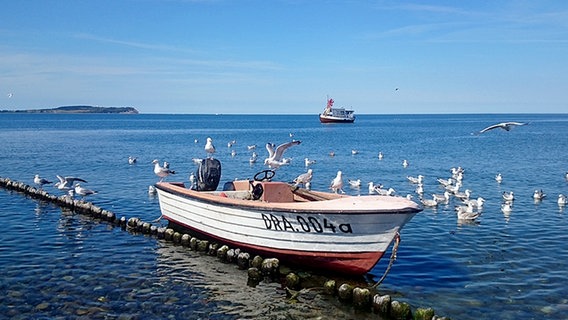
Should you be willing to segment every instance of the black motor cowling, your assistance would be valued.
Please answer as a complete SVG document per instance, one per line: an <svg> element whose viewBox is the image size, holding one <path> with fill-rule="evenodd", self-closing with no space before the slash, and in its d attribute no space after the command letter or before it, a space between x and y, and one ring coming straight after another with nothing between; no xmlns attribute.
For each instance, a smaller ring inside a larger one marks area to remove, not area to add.
<svg viewBox="0 0 568 320"><path fill-rule="evenodd" d="M201 191L212 191L216 190L220 181L221 175L221 164L219 160L212 158L204 158L199 164L196 174L197 181L196 182L196 190Z"/></svg>

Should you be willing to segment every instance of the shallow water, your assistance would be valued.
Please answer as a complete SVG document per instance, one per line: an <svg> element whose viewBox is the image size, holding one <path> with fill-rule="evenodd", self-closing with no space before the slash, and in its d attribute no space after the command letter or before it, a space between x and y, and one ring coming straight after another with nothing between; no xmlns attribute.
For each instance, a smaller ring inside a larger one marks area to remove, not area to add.
<svg viewBox="0 0 568 320"><path fill-rule="evenodd" d="M277 178L288 182L306 170L303 158L315 159L313 189L326 190L337 170L342 170L346 179L362 179L362 189L344 188L350 194L367 194L366 182L373 181L395 189L399 195L414 194L415 186L407 182L406 175L425 175L425 195L443 192L435 178L449 178L451 167L465 167L464 187L487 200L480 218L474 223L460 223L453 208L459 203L454 199L436 209L426 209L405 226L396 262L380 289L415 307L431 306L441 315L462 319L476 319L490 315L500 319L518 319L565 318L568 313L568 242L566 212L555 203L558 193L568 194L568 183L564 176L568 168L568 115L360 115L353 125L320 125L316 116L173 115L22 115L0 114L0 176L32 184L34 173L53 180L56 174L82 177L88 181L87 186L98 191L90 200L100 207L114 211L119 216L138 217L149 222L159 216L158 200L147 195L147 187L157 181L152 171L151 160L169 161L178 174L169 180L187 180L194 166L191 158L204 157L203 145L207 136L213 137L223 168L223 181L251 177L262 168L266 142L280 143L288 140L290 132L303 143L287 151L286 156L292 157L292 165L278 169ZM256 288L246 287L246 273L209 257L141 235L134 235L122 230L4 190L0 190L0 221L6 230L0 235L0 265L4 275L0 288L0 313L11 318L215 318L219 319L244 318L297 319L321 315L364 320L373 315L354 311L331 298L311 293L302 296L299 303L290 304L277 284L262 284ZM478 136L470 133L500 121L527 121L531 124L509 131L492 131ZM500 211L502 191L514 191L516 198L512 212L506 216ZM256 144L260 161L251 167L246 146ZM539 203L532 201L532 191L542 188L549 196ZM376 279L382 275L388 261L384 259L370 273ZM231 157L227 142L237 139L236 157ZM138 156L138 164L128 166L127 157ZM494 176L503 173L504 183L495 183ZM402 168L402 159L409 160L410 167ZM376 157L380 150L386 155L382 161ZM46 185L46 190L58 194L56 189Z"/></svg>

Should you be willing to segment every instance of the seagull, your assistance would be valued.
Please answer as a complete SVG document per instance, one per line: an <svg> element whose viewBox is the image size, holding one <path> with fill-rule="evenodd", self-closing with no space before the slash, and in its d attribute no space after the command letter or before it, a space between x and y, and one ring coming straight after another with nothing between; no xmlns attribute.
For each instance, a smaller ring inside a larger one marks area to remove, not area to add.
<svg viewBox="0 0 568 320"><path fill-rule="evenodd" d="M513 122L504 122L496 124L487 127L478 132L478 134L481 134L490 130L496 129L499 128L503 129L507 131L510 131L512 127L517 126L523 126L528 124L529 123Z"/></svg>
<svg viewBox="0 0 568 320"><path fill-rule="evenodd" d="M485 203L485 199L481 197L476 198L478 199L474 199L462 201L467 205L471 205L473 207L477 207L475 208L480 209L482 208L484 203Z"/></svg>
<svg viewBox="0 0 568 320"><path fill-rule="evenodd" d="M461 220L475 220L480 214L479 212L475 212L474 213L473 208L470 204L466 206L460 206L456 207L457 215L458 219Z"/></svg>
<svg viewBox="0 0 568 320"><path fill-rule="evenodd" d="M89 195L97 194L97 192L96 191L84 188L78 183L76 183L74 189L75 194L82 196L82 198L84 198Z"/></svg>
<svg viewBox="0 0 568 320"><path fill-rule="evenodd" d="M348 182L351 187L358 188L361 186L361 181L360 179L354 180L352 180L348 179Z"/></svg>
<svg viewBox="0 0 568 320"><path fill-rule="evenodd" d="M375 186L373 182L369 182L368 185L368 192L369 194L373 194L376 193L376 189L377 187L380 188L383 186L379 184L380 185Z"/></svg>
<svg viewBox="0 0 568 320"><path fill-rule="evenodd" d="M418 175L417 177L407 176L407 179L411 182L409 183L417 184L421 184L423 181L424 176L422 175Z"/></svg>
<svg viewBox="0 0 568 320"><path fill-rule="evenodd" d="M269 154L268 158L265 159L264 164L270 166L268 167L276 169L283 165L288 163L282 159L283 154L289 147L300 144L302 142L298 140L294 140L289 142L281 144L275 150L273 144L269 143L266 144L266 148Z"/></svg>
<svg viewBox="0 0 568 320"><path fill-rule="evenodd" d="M402 164L404 168L408 167L409 164L407 160L405 160L407 159L403 160Z"/></svg>
<svg viewBox="0 0 568 320"><path fill-rule="evenodd" d="M385 196L394 196L396 192L394 188L392 188L392 187L386 190L382 188L382 185L380 186L375 187L375 192L376 190L377 194Z"/></svg>
<svg viewBox="0 0 568 320"><path fill-rule="evenodd" d="M253 151L253 152L249 160L250 165L251 164L256 163L257 159L257 153Z"/></svg>
<svg viewBox="0 0 568 320"><path fill-rule="evenodd" d="M294 180L295 186L297 186L301 184L305 186L311 182L313 175L313 170L311 169L307 169L309 170L305 173L301 174L295 179Z"/></svg>
<svg viewBox="0 0 568 320"><path fill-rule="evenodd" d="M254 145L248 145L247 148L248 150L252 150L256 149L256 144L252 144Z"/></svg>
<svg viewBox="0 0 568 320"><path fill-rule="evenodd" d="M545 198L546 196L546 195L541 188L540 190L535 190L533 194L533 198L535 201L539 201Z"/></svg>
<svg viewBox="0 0 568 320"><path fill-rule="evenodd" d="M501 205L501 211L506 214L509 214L512 210L512 203L508 201Z"/></svg>
<svg viewBox="0 0 568 320"><path fill-rule="evenodd" d="M423 186L422 184L418 184L415 190L416 193L420 195L422 195L424 192Z"/></svg>
<svg viewBox="0 0 568 320"><path fill-rule="evenodd" d="M439 202L448 202L450 198L450 193L447 191L445 191L444 194L440 195L441 194L433 194L433 199Z"/></svg>
<svg viewBox="0 0 568 320"><path fill-rule="evenodd" d="M358 150L352 149L351 151L352 155L356 155L360 152Z"/></svg>
<svg viewBox="0 0 568 320"><path fill-rule="evenodd" d="M40 186L40 188L43 188L43 185L47 184L51 184L53 182L46 179L40 177L39 174L36 174L34 178L34 183Z"/></svg>
<svg viewBox="0 0 568 320"><path fill-rule="evenodd" d="M495 180L498 182L496 183L501 183L503 178L502 177L501 173L498 173L495 178Z"/></svg>
<svg viewBox="0 0 568 320"><path fill-rule="evenodd" d="M316 163L316 160L310 160L309 158L305 158L304 161L305 161L305 165L306 167Z"/></svg>
<svg viewBox="0 0 568 320"><path fill-rule="evenodd" d="M59 182L55 183L54 187L56 187L60 190L67 190L72 189L76 181L87 183L87 181L80 178L72 177L63 177L59 175L57 175Z"/></svg>
<svg viewBox="0 0 568 320"><path fill-rule="evenodd" d="M510 202L514 201L514 195L513 191L509 191L511 192L503 192L502 196L504 201Z"/></svg>
<svg viewBox="0 0 568 320"><path fill-rule="evenodd" d="M421 203L426 207L437 207L438 205L438 201L435 199L421 199Z"/></svg>
<svg viewBox="0 0 568 320"><path fill-rule="evenodd" d="M384 156L382 152L379 152L378 155L378 159L381 160L382 160Z"/></svg>
<svg viewBox="0 0 568 320"><path fill-rule="evenodd" d="M135 157L129 156L128 159L128 163L131 165L136 163L137 162L137 158Z"/></svg>
<svg viewBox="0 0 568 320"><path fill-rule="evenodd" d="M196 185L196 181L197 179L194 172L191 172L190 177L189 175L190 189L194 189L194 188Z"/></svg>
<svg viewBox="0 0 568 320"><path fill-rule="evenodd" d="M565 206L567 202L566 196L562 194L559 194L558 197L557 204L560 206Z"/></svg>
<svg viewBox="0 0 568 320"><path fill-rule="evenodd" d="M336 176L332 181L330 185L330 188L333 192L338 193L338 192L345 193L342 188L343 188L343 182L342 175L342 171L338 171Z"/></svg>
<svg viewBox="0 0 568 320"><path fill-rule="evenodd" d="M208 137L207 136L207 140L206 144L204 148L208 156L211 157L214 152L215 154L215 148L212 142L212 138Z"/></svg>
<svg viewBox="0 0 568 320"><path fill-rule="evenodd" d="M445 179L441 178L438 178L437 180L439 183L445 187L453 185L454 182L452 178Z"/></svg>
<svg viewBox="0 0 568 320"><path fill-rule="evenodd" d="M227 144L227 147L230 148L236 143L236 140L231 140L233 141L229 141Z"/></svg>
<svg viewBox="0 0 568 320"><path fill-rule="evenodd" d="M234 150L231 150L231 154L230 152L231 156L231 157L235 157L237 154L236 150L232 149Z"/></svg>
<svg viewBox="0 0 568 320"><path fill-rule="evenodd" d="M463 192L458 192L454 193L454 195L457 199L458 198L463 201L469 200L469 198L471 195L471 190L467 189Z"/></svg>
<svg viewBox="0 0 568 320"><path fill-rule="evenodd" d="M154 172L159 178L160 176L160 182L162 182L164 178L171 174L175 174L175 171L173 171L167 168L163 167L161 167L158 160L153 160L154 168Z"/></svg>
<svg viewBox="0 0 568 320"><path fill-rule="evenodd" d="M151 195L155 195L157 192L156 187L155 187L152 185L151 184L148 188L148 194Z"/></svg>

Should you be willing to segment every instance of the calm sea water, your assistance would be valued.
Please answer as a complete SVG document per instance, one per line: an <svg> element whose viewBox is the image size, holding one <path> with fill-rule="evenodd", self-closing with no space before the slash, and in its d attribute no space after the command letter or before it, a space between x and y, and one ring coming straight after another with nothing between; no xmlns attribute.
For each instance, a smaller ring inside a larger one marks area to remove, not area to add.
<svg viewBox="0 0 568 320"><path fill-rule="evenodd" d="M168 161L178 174L167 179L187 181L189 173L195 169L191 158L204 157L205 137L212 137L223 166L223 181L251 177L263 168L266 142L288 142L290 133L303 143L286 151L291 164L278 170L276 178L287 182L305 171L304 158L315 159L312 189L325 190L339 169L346 179L362 179L362 189L344 188L350 194L366 194L369 181L394 188L399 195L414 194L415 188L405 177L423 174L425 195L443 192L435 178L449 178L451 167L464 167L463 189L470 189L474 198L481 196L487 200L477 223L459 223L454 210L457 201L421 212L404 228L397 260L380 290L416 307L433 307L439 314L458 319L496 318L501 319L568 319L568 213L555 202L559 193L568 194L568 115L512 114L500 115L360 115L353 125L321 125L314 115L275 116L253 115L64 115L0 114L0 176L33 184L34 173L53 180L57 174L86 178L88 187L100 192L89 199L99 206L114 211L118 216L139 217L147 222L160 216L158 200L148 195L147 188L157 180L152 171L151 160ZM239 318L300 319L318 316L359 319L374 318L372 314L356 312L329 297L306 293L296 305L285 302L285 294L277 284L262 284L256 288L246 287L246 273L189 250L164 243L152 237L136 235L21 195L0 190L0 271L0 318L119 318L226 319ZM492 131L478 136L471 133L501 121L531 122L510 132ZM516 197L512 213L504 214L501 209L503 191L514 191ZM256 144L260 162L250 166L248 145ZM549 196L537 204L531 197L534 189L543 189ZM386 258L374 268L370 275L378 279L388 264ZM137 156L138 164L128 165L127 156ZM500 185L493 179L498 172L505 177ZM45 187L50 192L59 194L52 186ZM410 165L405 169L401 162L406 159ZM379 151L385 155L381 161L377 156ZM236 139L232 149L226 144Z"/></svg>

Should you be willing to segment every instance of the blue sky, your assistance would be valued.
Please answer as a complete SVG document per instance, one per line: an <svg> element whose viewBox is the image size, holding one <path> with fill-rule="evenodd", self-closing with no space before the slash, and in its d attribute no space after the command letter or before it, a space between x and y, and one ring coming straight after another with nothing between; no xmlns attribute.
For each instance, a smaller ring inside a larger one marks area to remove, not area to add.
<svg viewBox="0 0 568 320"><path fill-rule="evenodd" d="M0 109L50 108L65 105L135 106L141 113L235 113L302 114L319 113L325 106L326 95L333 97L337 106L353 107L358 114L457 113L566 113L568 108L568 1L404 1L214 0L45 0L4 1L0 15Z"/></svg>

